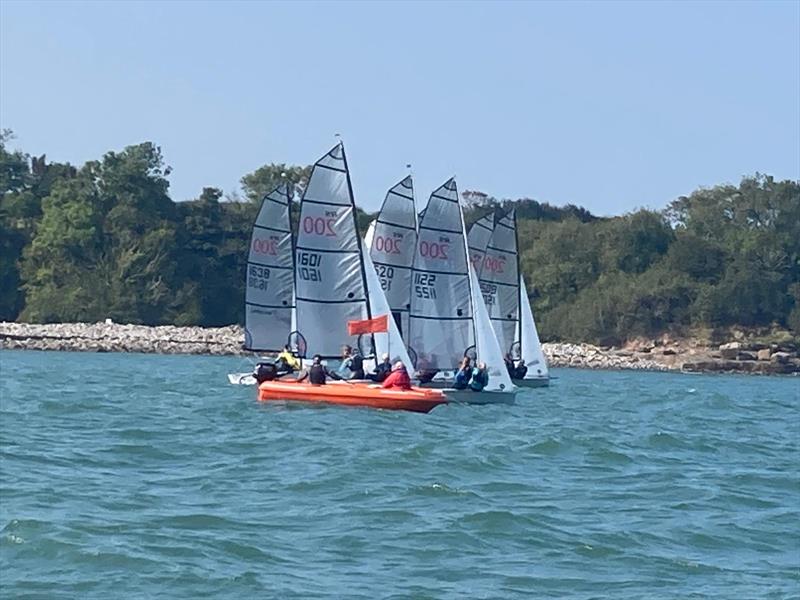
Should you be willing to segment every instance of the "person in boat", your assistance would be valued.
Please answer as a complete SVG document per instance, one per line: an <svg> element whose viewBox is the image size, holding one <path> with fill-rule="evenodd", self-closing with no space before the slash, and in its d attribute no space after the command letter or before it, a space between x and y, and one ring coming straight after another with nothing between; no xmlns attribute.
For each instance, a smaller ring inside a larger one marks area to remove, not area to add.
<svg viewBox="0 0 800 600"><path fill-rule="evenodd" d="M517 368L515 365L510 353L506 353L504 357L504 362L509 375L512 379L516 377L516 372Z"/></svg>
<svg viewBox="0 0 800 600"><path fill-rule="evenodd" d="M328 377L337 380L343 379L339 375L328 370L321 362L321 356L318 354L313 356L312 365L302 371L298 377L296 382L301 382L308 378L310 383L316 385L325 385Z"/></svg>
<svg viewBox="0 0 800 600"><path fill-rule="evenodd" d="M489 377L487 368L485 362L481 362L472 370L471 379L469 383L469 388L473 391L480 392L488 385Z"/></svg>
<svg viewBox="0 0 800 600"><path fill-rule="evenodd" d="M392 389L411 390L411 383L410 378L402 361L395 362L395 365L391 372L382 383L382 388Z"/></svg>
<svg viewBox="0 0 800 600"><path fill-rule="evenodd" d="M349 345L344 345L342 349L342 361L338 371L339 375L346 379L365 379L365 375L363 367L363 357Z"/></svg>
<svg viewBox="0 0 800 600"><path fill-rule="evenodd" d="M392 365L390 359L389 354L385 353L382 356L382 362L376 365L376 367L373 373L368 375L368 378L379 383L384 381L389 376L392 371Z"/></svg>
<svg viewBox="0 0 800 600"><path fill-rule="evenodd" d="M510 377L513 379L522 379L528 371L527 367L522 360L515 364L509 352L504 356L504 361Z"/></svg>
<svg viewBox="0 0 800 600"><path fill-rule="evenodd" d="M524 360L520 360L515 370L515 374L512 375L512 379L523 379L527 373L528 369L524 362Z"/></svg>
<svg viewBox="0 0 800 600"><path fill-rule="evenodd" d="M417 378L421 384L429 383L435 376L439 370L431 368L431 364L426 354L420 354L417 363Z"/></svg>
<svg viewBox="0 0 800 600"><path fill-rule="evenodd" d="M278 371L285 374L300 370L301 364L299 360L292 352L289 345L285 345L282 352L276 357L276 364Z"/></svg>
<svg viewBox="0 0 800 600"><path fill-rule="evenodd" d="M472 377L473 371L471 364L470 358L465 356L462 361L461 365L455 375L453 387L456 389L465 389L469 384Z"/></svg>

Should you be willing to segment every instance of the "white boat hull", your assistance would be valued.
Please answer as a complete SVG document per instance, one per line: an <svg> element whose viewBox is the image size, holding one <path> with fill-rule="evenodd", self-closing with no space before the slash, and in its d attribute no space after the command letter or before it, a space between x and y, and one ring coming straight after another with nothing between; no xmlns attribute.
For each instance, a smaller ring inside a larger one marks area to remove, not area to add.
<svg viewBox="0 0 800 600"><path fill-rule="evenodd" d="M477 392L470 389L457 390L453 388L442 388L448 401L447 402L469 404L513 404L517 392L516 390L510 391L503 390L493 391L485 391Z"/></svg>
<svg viewBox="0 0 800 600"><path fill-rule="evenodd" d="M540 377L542 378L516 379L512 380L515 385L520 387L527 388L533 388L548 387L550 384L550 377Z"/></svg>
<svg viewBox="0 0 800 600"><path fill-rule="evenodd" d="M256 381L252 374L253 373L229 373L228 376L229 383L235 385L255 385Z"/></svg>
<svg viewBox="0 0 800 600"><path fill-rule="evenodd" d="M452 380L435 380L422 384L415 384L421 387L425 387L443 390L449 402L471 404L511 404L519 390L516 387L509 390L486 390L478 392L472 390L468 388L464 389L456 389L452 387Z"/></svg>

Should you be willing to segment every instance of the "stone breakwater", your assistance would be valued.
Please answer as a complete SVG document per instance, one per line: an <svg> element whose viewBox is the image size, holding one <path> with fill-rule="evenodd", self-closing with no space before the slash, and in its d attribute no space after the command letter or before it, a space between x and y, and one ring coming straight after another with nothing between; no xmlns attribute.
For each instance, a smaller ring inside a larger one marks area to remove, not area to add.
<svg viewBox="0 0 800 600"><path fill-rule="evenodd" d="M13 349L102 352L139 352L144 353L233 355L242 354L243 329L237 325L215 328L165 326L151 327L147 326L100 323L31 324L2 322L0 326L0 348Z"/></svg>
<svg viewBox="0 0 800 600"><path fill-rule="evenodd" d="M800 363L796 347L733 342L719 346L706 346L694 341L646 341L638 340L619 348L600 347L588 344L543 343L543 351L550 366L596 369L628 369L658 371L718 372L738 372L764 374L785 374L800 373ZM101 352L130 352L174 354L233 355L249 354L242 348L243 328L235 325L217 328L162 326L155 327L109 323L32 324L0 322L0 348L11 349Z"/></svg>

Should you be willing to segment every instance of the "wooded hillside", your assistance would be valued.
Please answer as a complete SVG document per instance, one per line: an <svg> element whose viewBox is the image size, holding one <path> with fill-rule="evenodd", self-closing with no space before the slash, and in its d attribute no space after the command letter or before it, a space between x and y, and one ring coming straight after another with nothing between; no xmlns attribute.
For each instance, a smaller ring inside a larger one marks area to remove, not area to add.
<svg viewBox="0 0 800 600"><path fill-rule="evenodd" d="M216 326L243 321L244 268L251 227L262 196L278 183L282 173L302 185L309 168L270 163L242 177L243 200L226 201L218 188L205 188L196 200L173 203L168 192L168 170L158 147L148 142L109 153L80 167L54 163L9 149L10 133L5 131L0 141L0 319L40 322L95 321L110 317L116 322ZM497 206L517 208L523 269L543 339L613 343L629 338L697 327L754 326L779 325L800 333L800 181L776 181L768 175L755 174L736 185L725 184L666 201L664 211L641 210L615 218L599 218L577 206L555 207L528 199L500 201L483 192L464 192L468 222ZM364 232L371 215L358 213ZM417 190L418 201L426 198L428 192Z"/></svg>

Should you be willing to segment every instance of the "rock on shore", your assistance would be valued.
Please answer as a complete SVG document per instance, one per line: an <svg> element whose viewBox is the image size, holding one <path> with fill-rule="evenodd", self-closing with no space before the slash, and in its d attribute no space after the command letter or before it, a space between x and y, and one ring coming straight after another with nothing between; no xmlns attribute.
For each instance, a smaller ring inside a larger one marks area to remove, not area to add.
<svg viewBox="0 0 800 600"><path fill-rule="evenodd" d="M600 369L629 369L654 371L733 372L768 374L783 374L800 373L800 363L796 347L735 342L712 347L704 346L695 341L676 340L668 341L635 340L622 348L600 347L588 344L554 343L542 344L549 366ZM95 323L35 324L0 322L0 348L11 349L103 352L132 352L173 354L242 355L243 328L237 325L215 328L164 326L155 327L109 323Z"/></svg>
<svg viewBox="0 0 800 600"><path fill-rule="evenodd" d="M131 352L173 354L197 354L230 355L242 354L243 329L239 326L215 328L165 326L155 327L109 323L30 324L1 322L0 327L0 348L15 349L109 352Z"/></svg>

